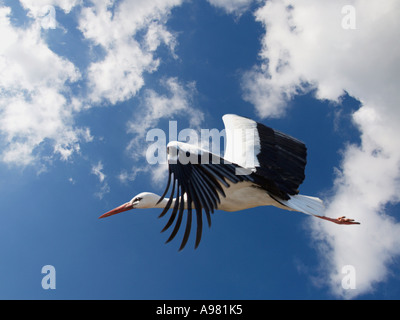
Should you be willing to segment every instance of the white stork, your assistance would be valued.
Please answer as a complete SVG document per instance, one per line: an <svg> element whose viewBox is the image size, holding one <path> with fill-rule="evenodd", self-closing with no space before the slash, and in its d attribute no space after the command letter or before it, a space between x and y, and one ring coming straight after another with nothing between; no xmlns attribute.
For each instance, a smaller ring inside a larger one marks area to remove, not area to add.
<svg viewBox="0 0 400 320"><path fill-rule="evenodd" d="M127 210L141 208L163 208L159 217L163 217L172 207L171 215L162 232L166 230L176 221L172 233L166 242L171 241L177 233L181 224L186 209L186 226L182 242L179 251L184 248L188 240L192 223L192 210L196 212L197 229L196 233L195 248L199 245L201 239L203 222L203 209L209 226L211 226L211 214L214 210L237 211L260 206L272 205L279 208L304 213L339 224L349 225L358 223L353 220L342 217L335 219L323 216L324 207L322 201L318 198L299 194L298 188L305 178L305 172L307 150L305 144L294 138L250 119L230 114L222 116L226 131L226 145L224 158L196 146L176 141L170 142L167 146L167 153L169 172L167 185L162 196L147 192L143 192L135 196L128 202L100 216L99 218L107 217ZM170 198L164 198L171 186Z"/></svg>

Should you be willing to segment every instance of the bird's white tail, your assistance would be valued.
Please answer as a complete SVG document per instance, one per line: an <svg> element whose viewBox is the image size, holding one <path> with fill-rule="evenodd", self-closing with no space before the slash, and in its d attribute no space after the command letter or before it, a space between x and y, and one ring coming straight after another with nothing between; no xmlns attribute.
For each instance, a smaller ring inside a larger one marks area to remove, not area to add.
<svg viewBox="0 0 400 320"><path fill-rule="evenodd" d="M290 196L290 199L285 201L281 201L283 204L287 206L296 211L298 211L302 212L306 214L315 215L323 215L325 208L322 200L318 198L309 196L302 195L298 194L299 195Z"/></svg>

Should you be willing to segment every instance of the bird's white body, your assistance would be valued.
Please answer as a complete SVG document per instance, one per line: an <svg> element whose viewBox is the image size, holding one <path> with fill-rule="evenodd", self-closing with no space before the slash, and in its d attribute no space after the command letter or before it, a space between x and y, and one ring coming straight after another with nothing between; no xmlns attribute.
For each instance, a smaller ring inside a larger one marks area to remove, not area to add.
<svg viewBox="0 0 400 320"><path fill-rule="evenodd" d="M227 197L221 199L218 209L223 211L232 212L263 206L274 206L285 210L301 212L312 215L319 215L324 209L323 202L319 198L301 195L295 195L284 205L272 198L263 190L254 186L252 183L246 182L240 182L228 188L223 188ZM157 208L164 209L170 198L164 198L160 201L160 196L154 193L148 192L143 192L131 199L130 203L134 204L134 199L138 197L142 198L141 201L134 205L134 208L143 209L148 209ZM187 198L185 195L184 199L185 203L183 208L188 209ZM174 206L176 199L174 197L170 206ZM194 206L192 202L192 207Z"/></svg>
<svg viewBox="0 0 400 320"><path fill-rule="evenodd" d="M252 183L246 182L241 182L231 186L228 188L223 188L227 197L221 197L221 201L218 206L218 210L233 212L261 206L268 206L272 205L286 210L291 209L282 205L278 202L270 197L265 191L255 187ZM143 209L150 208L164 208L170 198L163 198L159 203L160 196L156 194L148 192L142 192L133 198L130 202L134 204L134 199L138 197L143 199L133 207ZM184 198L185 203L183 208L187 209L188 207L186 195ZM171 205L173 207L177 198L173 198ZM242 200L246 198L246 202ZM193 202L191 207L194 207Z"/></svg>
<svg viewBox="0 0 400 320"><path fill-rule="evenodd" d="M284 208L280 203L273 199L263 190L254 186L251 182L240 182L233 185L228 188L224 188L225 193L227 198L221 198L221 203L218 207L219 210L227 211L231 212L238 211L261 206L268 206L272 205L277 207Z"/></svg>

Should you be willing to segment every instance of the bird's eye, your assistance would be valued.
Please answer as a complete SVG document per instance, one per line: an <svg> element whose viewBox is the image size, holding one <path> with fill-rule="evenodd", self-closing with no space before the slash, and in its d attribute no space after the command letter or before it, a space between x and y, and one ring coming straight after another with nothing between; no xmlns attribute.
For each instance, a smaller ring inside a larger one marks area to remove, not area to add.
<svg viewBox="0 0 400 320"><path fill-rule="evenodd" d="M141 197L137 197L135 198L134 198L133 202L138 202L143 199Z"/></svg>

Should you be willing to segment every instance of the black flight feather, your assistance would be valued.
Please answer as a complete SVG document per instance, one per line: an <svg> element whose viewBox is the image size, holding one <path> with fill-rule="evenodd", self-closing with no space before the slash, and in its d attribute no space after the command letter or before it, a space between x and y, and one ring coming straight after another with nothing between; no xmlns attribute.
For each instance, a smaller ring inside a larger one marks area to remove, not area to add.
<svg viewBox="0 0 400 320"><path fill-rule="evenodd" d="M237 183L243 181L250 181L254 182L254 178L250 175L235 175L236 171L240 166L226 161L213 154L202 151L204 153L196 156L192 154L188 163L186 152L179 150L177 161L168 164L169 172L169 176L166 189L163 194L163 199L167 193L172 181L172 188L169 199L160 217L164 216L171 207L174 196L175 200L170 217L162 231L167 230L173 223L176 220L174 228L166 242L170 242L177 234L182 222L184 213L184 206L187 205L186 224L182 242L179 250L183 249L187 243L190 234L192 221L192 210L196 209L196 219L197 227L195 245L196 249L201 241L203 223L202 220L202 214L204 209L209 227L211 226L211 215L218 207L220 200L220 196L226 197L222 186L229 187L229 183ZM180 159L185 156L185 165ZM203 159L210 160L201 163ZM186 202L184 196L188 197Z"/></svg>

